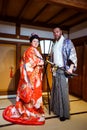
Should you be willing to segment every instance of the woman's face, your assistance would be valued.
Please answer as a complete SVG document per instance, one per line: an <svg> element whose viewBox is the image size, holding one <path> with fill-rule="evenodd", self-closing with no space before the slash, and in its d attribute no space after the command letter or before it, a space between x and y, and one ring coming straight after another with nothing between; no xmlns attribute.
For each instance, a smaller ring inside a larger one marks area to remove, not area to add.
<svg viewBox="0 0 87 130"><path fill-rule="evenodd" d="M39 40L35 38L35 39L32 40L31 45L36 48L37 48L39 44Z"/></svg>

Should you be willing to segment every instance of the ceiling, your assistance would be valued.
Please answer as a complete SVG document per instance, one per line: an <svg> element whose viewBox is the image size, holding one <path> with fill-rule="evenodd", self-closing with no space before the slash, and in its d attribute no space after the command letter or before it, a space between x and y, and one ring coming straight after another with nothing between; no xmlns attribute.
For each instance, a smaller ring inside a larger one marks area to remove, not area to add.
<svg viewBox="0 0 87 130"><path fill-rule="evenodd" d="M74 26L87 21L87 0L78 0L80 1L74 0L0 0L0 21L7 22L16 23L16 25L20 26L22 24L30 25L35 26L41 27L52 28L58 26L62 28L63 30L67 30Z"/></svg>

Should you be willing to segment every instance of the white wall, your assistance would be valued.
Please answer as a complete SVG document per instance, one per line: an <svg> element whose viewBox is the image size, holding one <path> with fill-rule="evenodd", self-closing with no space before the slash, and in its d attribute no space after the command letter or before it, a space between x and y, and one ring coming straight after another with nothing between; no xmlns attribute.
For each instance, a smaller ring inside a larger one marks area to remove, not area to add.
<svg viewBox="0 0 87 130"><path fill-rule="evenodd" d="M24 25L21 25L20 31L20 35L29 36L31 36L31 33L36 33L36 34L40 36L38 37L44 38L48 38L53 39L53 34L51 29L37 27ZM69 38L72 39L84 36L87 36L87 22L84 22L84 23L74 27L70 29L70 31ZM10 23L4 22L4 24L1 20L0 22L0 33L15 34L16 34L16 25L12 23ZM67 37L67 32L64 32L65 37ZM2 41L1 37L0 38Z"/></svg>
<svg viewBox="0 0 87 130"><path fill-rule="evenodd" d="M0 21L0 33L15 34L16 34L16 28L15 24L11 23L5 22Z"/></svg>
<svg viewBox="0 0 87 130"><path fill-rule="evenodd" d="M36 33L36 34L40 36L38 37L44 38L48 38L53 39L54 38L53 35L52 29L47 28L43 28L31 26L22 25L21 28L21 35L27 36L31 36L32 33ZM64 33L65 37L67 37L67 33L65 30Z"/></svg>
<svg viewBox="0 0 87 130"><path fill-rule="evenodd" d="M25 36L31 36L32 33L34 33L38 35L40 36L38 37L45 38L53 39L53 34L51 29L47 28L43 28L32 26L25 25L21 25L20 30L20 35ZM16 25L12 23L4 22L4 24L1 20L0 23L0 33L12 34L16 34ZM65 31L64 34L66 38L67 36L66 32Z"/></svg>
<svg viewBox="0 0 87 130"><path fill-rule="evenodd" d="M29 36L31 36L32 33L34 33L38 35L39 37L44 38L49 38L53 39L53 34L51 29L48 29L48 30L44 28L38 28L31 26L27 26L23 25L21 26L20 35Z"/></svg>
<svg viewBox="0 0 87 130"><path fill-rule="evenodd" d="M87 36L87 22L82 23L84 24L80 24L70 29L70 31L69 38L72 39L80 37Z"/></svg>

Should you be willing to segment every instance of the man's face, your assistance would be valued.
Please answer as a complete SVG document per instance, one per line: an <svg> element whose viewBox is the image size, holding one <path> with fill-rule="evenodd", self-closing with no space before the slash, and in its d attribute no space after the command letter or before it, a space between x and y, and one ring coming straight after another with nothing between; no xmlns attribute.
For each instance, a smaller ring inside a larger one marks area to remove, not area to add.
<svg viewBox="0 0 87 130"><path fill-rule="evenodd" d="M53 31L54 38L57 40L61 37L62 33L62 29L61 31L60 28L55 28Z"/></svg>

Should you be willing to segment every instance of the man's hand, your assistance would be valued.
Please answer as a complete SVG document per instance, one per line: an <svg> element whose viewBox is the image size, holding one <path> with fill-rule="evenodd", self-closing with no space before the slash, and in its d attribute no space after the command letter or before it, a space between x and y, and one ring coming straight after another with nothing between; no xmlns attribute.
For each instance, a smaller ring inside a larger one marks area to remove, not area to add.
<svg viewBox="0 0 87 130"><path fill-rule="evenodd" d="M67 71L72 74L74 69L74 64L71 64L69 69Z"/></svg>

